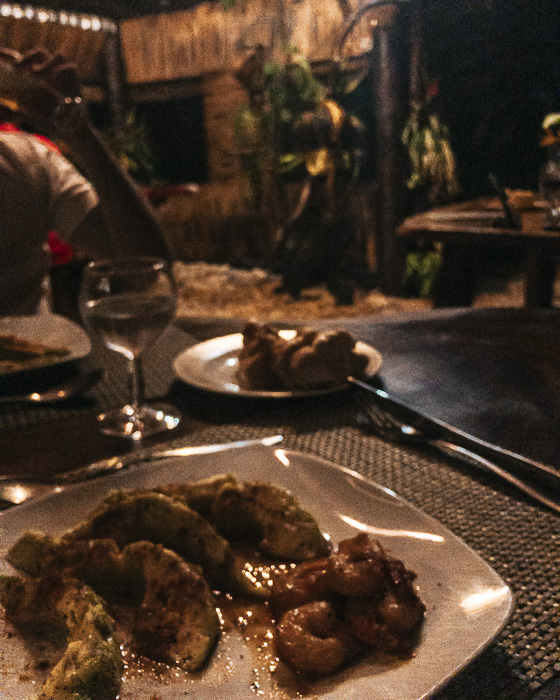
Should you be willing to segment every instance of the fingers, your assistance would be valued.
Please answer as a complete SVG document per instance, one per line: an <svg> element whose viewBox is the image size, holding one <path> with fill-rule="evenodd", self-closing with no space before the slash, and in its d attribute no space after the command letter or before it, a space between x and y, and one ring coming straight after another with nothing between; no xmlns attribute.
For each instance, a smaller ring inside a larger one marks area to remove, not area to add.
<svg viewBox="0 0 560 700"><path fill-rule="evenodd" d="M0 61L8 64L15 65L20 58L21 58L21 54L14 50L4 47L0 47Z"/></svg>
<svg viewBox="0 0 560 700"><path fill-rule="evenodd" d="M35 48L19 56L17 62L17 66L22 69L27 69L33 71L37 69L49 59L50 55L44 48Z"/></svg>
<svg viewBox="0 0 560 700"><path fill-rule="evenodd" d="M67 60L62 54L52 54L42 48L35 48L22 55L15 51L8 49L0 49L0 61L5 54L7 60L11 61L15 67L23 72L26 72L43 81L66 97L76 97L80 95L80 84L75 65Z"/></svg>

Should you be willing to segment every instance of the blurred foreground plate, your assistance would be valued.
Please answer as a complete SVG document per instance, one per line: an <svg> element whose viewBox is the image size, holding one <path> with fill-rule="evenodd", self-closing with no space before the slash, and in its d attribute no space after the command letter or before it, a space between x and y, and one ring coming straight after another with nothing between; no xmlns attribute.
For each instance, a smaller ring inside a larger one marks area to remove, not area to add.
<svg viewBox="0 0 560 700"><path fill-rule="evenodd" d="M156 465L144 464L124 472L66 488L63 492L0 513L1 558L27 528L39 529L56 536L80 522L103 496L113 489L137 489L204 478L215 474L232 473L240 480L274 482L290 490L304 507L315 515L322 530L336 543L363 530L380 540L384 547L417 573L418 590L427 607L426 618L414 658L407 661L382 664L368 657L331 677L307 684L308 696L320 700L421 700L431 696L486 648L506 624L513 609L513 595L499 575L460 539L432 518L392 493L350 470L309 455L288 450L257 446L159 461ZM159 677L149 672L126 671L121 700L156 697L161 700L182 698L244 700L257 696L266 700L289 700L300 695L282 685L281 674L271 675L269 665L246 641L244 629L234 627L224 633L207 669L195 677L174 670ZM37 695L28 651L19 637L8 635L0 615L0 677L3 693L12 700L26 700ZM0 573L12 573L10 565L0 559Z"/></svg>
<svg viewBox="0 0 560 700"><path fill-rule="evenodd" d="M3 371L0 367L0 378L9 377L25 372L34 372L82 358L88 355L91 349L90 341L85 330L75 323L62 316L54 314L39 314L31 316L24 316L4 317L0 318L0 335L12 335L27 341L55 348L64 348L68 350L68 354L58 356L50 356L40 360L40 365L32 361L28 363L22 362L20 368L16 370Z"/></svg>

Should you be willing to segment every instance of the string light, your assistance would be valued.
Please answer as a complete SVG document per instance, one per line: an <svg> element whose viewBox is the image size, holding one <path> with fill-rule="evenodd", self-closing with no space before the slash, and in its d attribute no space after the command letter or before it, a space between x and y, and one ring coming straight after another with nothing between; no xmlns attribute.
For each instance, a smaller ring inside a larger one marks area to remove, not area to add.
<svg viewBox="0 0 560 700"><path fill-rule="evenodd" d="M105 19L92 15L86 15L71 13L64 11L59 12L47 9L8 3L0 3L0 17L11 17L18 19L36 20L42 23L50 22L79 27L85 31L103 31L109 33L117 33L117 24L111 20Z"/></svg>

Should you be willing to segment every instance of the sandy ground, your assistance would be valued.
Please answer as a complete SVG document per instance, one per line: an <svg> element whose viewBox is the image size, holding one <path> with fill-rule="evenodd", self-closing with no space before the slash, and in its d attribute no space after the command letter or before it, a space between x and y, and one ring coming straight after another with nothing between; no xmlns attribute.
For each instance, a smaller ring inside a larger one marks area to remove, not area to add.
<svg viewBox="0 0 560 700"><path fill-rule="evenodd" d="M175 263L175 274L179 289L179 303L178 316L188 318L248 318L260 321L279 321L297 319L352 317L376 314L383 315L399 312L428 310L432 305L429 300L399 298L386 296L377 291L361 291L356 294L355 302L352 306L336 305L333 298L326 289L319 287L306 290L297 301L288 295L275 293L279 279L258 268L251 270L238 270L225 265L215 265L207 263ZM510 278L496 282L476 295L474 307L523 307L524 282L520 275L514 275ZM555 305L560 305L560 284L556 285Z"/></svg>

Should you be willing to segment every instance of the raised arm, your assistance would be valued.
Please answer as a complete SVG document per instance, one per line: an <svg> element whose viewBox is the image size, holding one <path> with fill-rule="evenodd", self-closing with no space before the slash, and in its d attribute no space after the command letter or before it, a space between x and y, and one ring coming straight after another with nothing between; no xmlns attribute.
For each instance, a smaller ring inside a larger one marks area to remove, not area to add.
<svg viewBox="0 0 560 700"><path fill-rule="evenodd" d="M55 137L65 142L75 155L83 172L98 194L99 204L74 232L73 239L85 252L98 256L109 255L152 255L170 259L170 253L159 225L150 206L132 180L119 166L98 132L91 123L88 117L87 107L81 95L80 85L75 66L60 55L51 55L41 49L36 49L24 55L20 55L12 51L0 50L2 56L11 60L15 68L32 75L47 85L60 96L60 105L51 121Z"/></svg>

